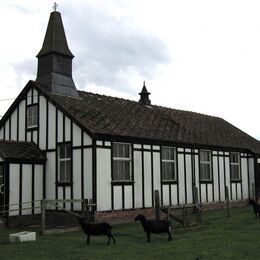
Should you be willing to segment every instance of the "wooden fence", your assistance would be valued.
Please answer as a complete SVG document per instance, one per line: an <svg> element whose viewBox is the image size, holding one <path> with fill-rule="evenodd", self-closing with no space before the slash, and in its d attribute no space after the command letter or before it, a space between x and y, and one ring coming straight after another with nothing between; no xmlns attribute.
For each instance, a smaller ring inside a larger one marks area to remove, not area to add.
<svg viewBox="0 0 260 260"><path fill-rule="evenodd" d="M22 211L29 210L31 210L35 212L35 209L40 209L40 211L37 215L41 214L41 234L45 234L46 232L46 210L48 209L48 205L51 205L55 207L55 208L68 213L77 217L79 217L83 216L91 222L94 222L95 218L95 210L96 204L93 203L91 199L81 199L59 200L49 200L43 199L41 200L37 200L24 202L20 203L5 205L2 207L5 209L0 211L0 217L1 215L5 216L6 215L10 216L10 213L14 212L18 212L20 213L17 215L22 215ZM82 209L81 214L75 212L67 209L59 205L61 203L82 203ZM30 204L33 206L29 207L22 207L22 205L26 205L26 204ZM40 204L38 205L40 206L35 206L36 203ZM15 208L11 209L13 208L11 207L17 207Z"/></svg>

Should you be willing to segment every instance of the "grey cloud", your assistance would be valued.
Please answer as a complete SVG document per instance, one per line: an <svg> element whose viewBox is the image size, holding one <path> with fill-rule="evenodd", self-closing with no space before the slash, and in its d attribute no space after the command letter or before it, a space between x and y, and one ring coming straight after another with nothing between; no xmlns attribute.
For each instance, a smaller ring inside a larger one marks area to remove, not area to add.
<svg viewBox="0 0 260 260"><path fill-rule="evenodd" d="M69 45L75 56L74 65L74 79L84 86L90 84L104 85L111 88L127 92L133 94L128 83L120 77L120 73L124 74L128 71L132 71L138 73L143 79L152 78L159 64L164 64L169 62L169 54L165 44L156 36L129 25L129 21L123 20L119 20L92 7L84 3L80 8L75 9L71 12L70 6L64 6L66 15L62 15L68 40Z"/></svg>
<svg viewBox="0 0 260 260"><path fill-rule="evenodd" d="M12 63L10 64L14 69L16 73L17 77L16 78L17 86L24 86L30 79L35 80L36 78L37 65L35 59L31 58L32 59L27 59L22 61L18 63ZM27 75L31 77L28 78L23 76ZM25 82L23 81L26 80Z"/></svg>

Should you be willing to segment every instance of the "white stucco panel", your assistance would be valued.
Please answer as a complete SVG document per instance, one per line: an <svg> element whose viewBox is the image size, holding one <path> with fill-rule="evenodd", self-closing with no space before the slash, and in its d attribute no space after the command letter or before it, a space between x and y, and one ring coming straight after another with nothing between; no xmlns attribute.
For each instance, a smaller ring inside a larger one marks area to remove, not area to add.
<svg viewBox="0 0 260 260"><path fill-rule="evenodd" d="M243 197L244 199L248 199L249 198L248 181L248 168L247 159L245 158L241 158L241 168L242 172L241 173L241 177L243 182L242 183L242 189Z"/></svg>
<svg viewBox="0 0 260 260"><path fill-rule="evenodd" d="M79 149L73 151L73 198L76 199L81 199L81 150ZM81 203L74 203L74 210L81 210Z"/></svg>
<svg viewBox="0 0 260 260"><path fill-rule="evenodd" d="M137 208L141 208L142 206L142 161L141 152L137 151L134 151L134 171L135 189L135 207Z"/></svg>
<svg viewBox="0 0 260 260"><path fill-rule="evenodd" d="M105 210L111 210L111 151L108 149L97 148L97 209L98 211Z"/></svg>
<svg viewBox="0 0 260 260"><path fill-rule="evenodd" d="M56 134L56 110L55 106L53 106L49 101L49 107L48 116L49 120L48 129L48 148L50 149L54 149L56 144L55 136Z"/></svg>
<svg viewBox="0 0 260 260"><path fill-rule="evenodd" d="M11 138L9 139L13 140L17 140L17 108L11 115L11 127L12 125L11 132Z"/></svg>
<svg viewBox="0 0 260 260"><path fill-rule="evenodd" d="M144 152L144 188L145 202L144 206L147 207L152 207L152 193L153 191L151 173L152 175L151 168L151 152Z"/></svg>
<svg viewBox="0 0 260 260"><path fill-rule="evenodd" d="M70 141L71 139L71 121L66 115L65 117L65 141Z"/></svg>
<svg viewBox="0 0 260 260"><path fill-rule="evenodd" d="M43 165L35 165L34 179L34 200L36 201L34 205L36 207L40 207L40 202L39 200L43 199ZM38 214L42 211L40 210L42 209L38 208L36 209L35 210L35 214Z"/></svg>
<svg viewBox="0 0 260 260"><path fill-rule="evenodd" d="M58 110L58 115L57 113L58 119L57 117L58 122L57 127L58 125L58 134L57 139L58 137L58 142L63 142L63 114L62 112Z"/></svg>
<svg viewBox="0 0 260 260"><path fill-rule="evenodd" d="M81 144L81 130L74 122L73 124L73 146L80 146Z"/></svg>
<svg viewBox="0 0 260 260"><path fill-rule="evenodd" d="M216 156L214 156L213 159L213 174L214 190L214 197L215 201L218 201L219 199L219 186L218 165L218 161Z"/></svg>
<svg viewBox="0 0 260 260"><path fill-rule="evenodd" d="M122 209L122 186L115 186L113 187L114 191L114 208L115 210L120 209Z"/></svg>
<svg viewBox="0 0 260 260"><path fill-rule="evenodd" d="M10 171L9 169L10 175L9 173L10 181L10 187L9 200L9 204L16 204L18 205L13 205L8 209L12 210L16 210L17 208L17 211L12 211L10 212L10 216L14 216L19 215L19 204L18 206L19 200L19 189L20 191L19 182L19 178L20 174L19 173L19 168L20 170L19 164L10 164Z"/></svg>
<svg viewBox="0 0 260 260"><path fill-rule="evenodd" d="M84 176L84 198L87 199L92 199L92 148L87 148L89 149L84 149L84 166L83 164L84 170L83 168Z"/></svg>
<svg viewBox="0 0 260 260"><path fill-rule="evenodd" d="M45 97L41 96L40 95L39 103L40 101L39 108L39 120L40 132L39 143L40 149L45 150L46 148L46 105L47 103Z"/></svg>
<svg viewBox="0 0 260 260"><path fill-rule="evenodd" d="M25 139L25 103L26 105L25 100L22 100L19 105L19 139L20 141L24 141Z"/></svg>
<svg viewBox="0 0 260 260"><path fill-rule="evenodd" d="M84 138L83 136L84 140L84 145L92 145L92 139L85 131L84 133Z"/></svg>
<svg viewBox="0 0 260 260"><path fill-rule="evenodd" d="M182 154L178 154L178 171L179 187L179 203L181 204L185 204L185 187L184 170L184 155Z"/></svg>
<svg viewBox="0 0 260 260"><path fill-rule="evenodd" d="M132 208L133 204L132 203L132 186L130 185L126 185L124 186L125 204L125 209L129 209Z"/></svg>
<svg viewBox="0 0 260 260"><path fill-rule="evenodd" d="M23 164L22 167L22 202L25 204L22 204L22 213L23 215L27 215L32 214L32 210L30 209L24 209L32 207L32 202L31 204L32 198L32 165L28 164ZM24 203L25 202L27 203Z"/></svg>
<svg viewBox="0 0 260 260"><path fill-rule="evenodd" d="M225 185L224 170L224 157L219 157L219 170L220 186L220 195L221 201L224 201L225 199Z"/></svg>
<svg viewBox="0 0 260 260"><path fill-rule="evenodd" d="M48 152L46 155L47 159L46 166L46 199L50 199L51 200L55 199L55 186L56 188L55 181L55 167L56 163L55 152ZM47 205L47 209L48 208L54 209L54 207L50 205Z"/></svg>
<svg viewBox="0 0 260 260"><path fill-rule="evenodd" d="M173 205L177 205L178 203L178 197L177 186L176 184L172 184L171 187L171 204Z"/></svg>
<svg viewBox="0 0 260 260"><path fill-rule="evenodd" d="M160 178L160 154L156 152L154 152L153 155L153 173L154 177L153 175L154 185L153 190L159 190L159 193L161 189Z"/></svg>
<svg viewBox="0 0 260 260"><path fill-rule="evenodd" d="M169 186L167 183L166 185L162 185L162 192L163 190L162 195L163 193L162 197L163 195L163 206L169 206L170 204L169 190Z"/></svg>
<svg viewBox="0 0 260 260"><path fill-rule="evenodd" d="M187 196L187 203L193 203L193 195L192 178L192 170L191 159L191 155L186 155L185 160L186 158L186 180Z"/></svg>
<svg viewBox="0 0 260 260"><path fill-rule="evenodd" d="M69 199L67 200L71 199L71 187L67 186L66 188L65 186L65 199ZM65 204L65 208L68 210L71 210L71 203L70 202L66 202Z"/></svg>

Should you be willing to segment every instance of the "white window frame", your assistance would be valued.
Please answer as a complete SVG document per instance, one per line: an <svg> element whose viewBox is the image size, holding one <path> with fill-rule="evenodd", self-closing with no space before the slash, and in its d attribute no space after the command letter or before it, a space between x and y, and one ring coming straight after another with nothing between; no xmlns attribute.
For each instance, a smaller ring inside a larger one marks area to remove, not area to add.
<svg viewBox="0 0 260 260"><path fill-rule="evenodd" d="M205 149L198 151L200 152L200 162L199 166L200 170L200 181L206 181L211 182L212 180L212 160L211 151L209 150L203 150ZM201 165L204 164L211 166L210 167L209 166L210 172L209 174L210 178L202 178ZM209 161L203 161L201 158L202 157L201 154L202 152L206 152L209 153Z"/></svg>
<svg viewBox="0 0 260 260"><path fill-rule="evenodd" d="M35 104L27 106L27 129L38 127L38 104ZM30 114L30 109L32 112L32 114Z"/></svg>
<svg viewBox="0 0 260 260"><path fill-rule="evenodd" d="M113 149L114 151L114 146L118 144L120 145L124 145L128 146L129 152L129 157L114 157L113 153L112 155L113 161L113 166L112 181L117 182L123 182L132 181L132 157L131 148L131 144L127 143L118 142L114 142L113 145ZM119 176L115 176L114 166L114 162L115 162L118 161L129 162L129 178L126 178L126 172L123 173L124 178L119 178L120 177L120 174L118 174ZM118 178L114 178L117 177L119 177Z"/></svg>
<svg viewBox="0 0 260 260"><path fill-rule="evenodd" d="M71 183L72 181L72 165L70 162L70 166L68 170L66 167L66 162L69 161L71 162L72 147L70 141L68 144L68 142L66 143L59 143L58 146L58 182L61 183ZM67 146L70 146L70 157L68 157L60 158L60 154L61 154L60 150L62 146L65 146L65 150L64 153L66 156L67 152ZM61 162L65 162L65 172L63 173L61 173ZM61 179L61 174L64 174L63 179Z"/></svg>
<svg viewBox="0 0 260 260"><path fill-rule="evenodd" d="M230 152L230 180L233 181L240 181L241 179L240 164L240 153L238 152ZM232 175L232 166L237 166L238 168L238 178L233 178ZM239 156L238 157L238 162L231 162L232 154L235 155Z"/></svg>
<svg viewBox="0 0 260 260"><path fill-rule="evenodd" d="M174 174L174 178L169 179L165 179L165 175L163 171L164 168L162 166L161 170L162 168L162 181L177 181L176 163L176 148L174 147L164 146L163 145L161 149L164 150L162 149L167 149L172 150L174 154L173 158L175 159L171 160L169 159L164 159L163 156L163 151L161 151L162 156L161 159L162 164L165 163L171 163L171 164L173 163Z"/></svg>

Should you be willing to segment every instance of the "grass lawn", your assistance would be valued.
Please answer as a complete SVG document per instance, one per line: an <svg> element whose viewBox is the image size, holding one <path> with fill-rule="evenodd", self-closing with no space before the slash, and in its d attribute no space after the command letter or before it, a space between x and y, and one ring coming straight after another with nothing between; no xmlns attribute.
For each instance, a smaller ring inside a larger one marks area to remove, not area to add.
<svg viewBox="0 0 260 260"><path fill-rule="evenodd" d="M0 259L106 259L194 259L198 256L202 259L260 259L260 219L258 224L254 218L252 207L248 207L231 209L231 218L227 218L225 210L212 211L204 213L202 219L202 224L197 227L184 229L174 223L173 236L173 241L167 242L167 234L151 235L151 243L146 243L146 237L139 222L114 226L113 231L117 244L106 245L107 238L103 236L99 237L91 237L89 247L85 243L85 235L81 232L74 232L56 235L37 236L37 241L18 244L7 244L8 234L21 231L17 229L6 229L0 230Z"/></svg>

